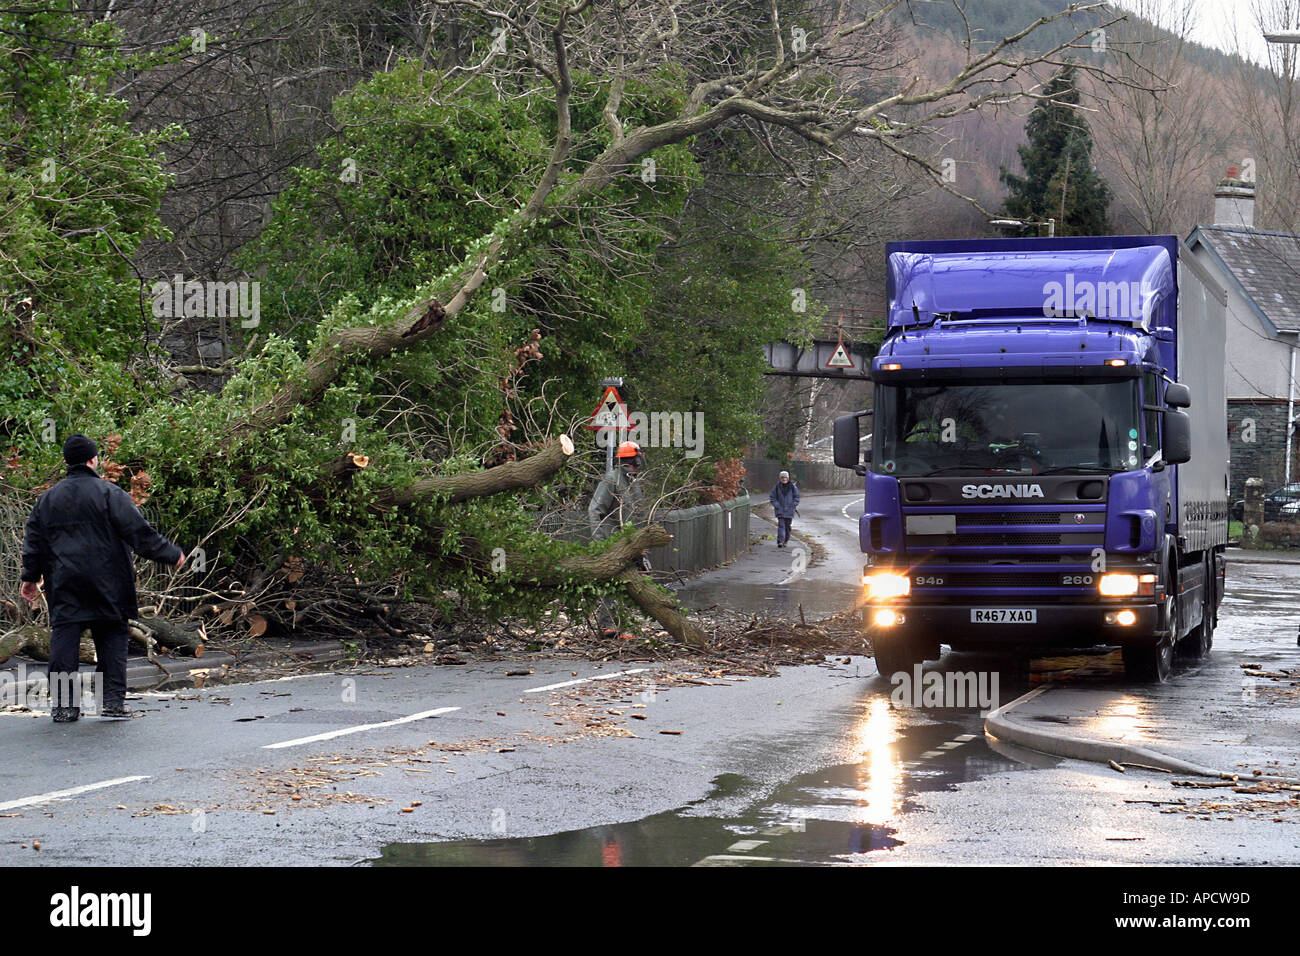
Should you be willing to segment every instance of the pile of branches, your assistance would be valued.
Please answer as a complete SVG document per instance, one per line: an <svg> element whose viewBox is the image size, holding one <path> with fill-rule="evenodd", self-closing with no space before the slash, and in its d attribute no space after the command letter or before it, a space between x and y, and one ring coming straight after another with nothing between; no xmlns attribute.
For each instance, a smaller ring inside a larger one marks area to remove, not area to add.
<svg viewBox="0 0 1300 956"><path fill-rule="evenodd" d="M780 667L823 663L828 657L873 656L858 608L819 620L795 621L771 614L753 615L717 608L695 614L708 639L703 646L678 641L651 620L630 624L631 639L606 640L595 637L588 620L570 617L563 609L555 608L539 623L500 619L455 625L436 643L440 663L459 664L476 658L517 659L569 657L574 659L634 663L694 660L730 674L774 676Z"/></svg>
<svg viewBox="0 0 1300 956"><path fill-rule="evenodd" d="M153 601L132 624L132 635L152 654L155 645L200 657L211 638L227 644L266 636L359 637L424 643L446 624L431 598L401 596L402 581L365 582L307 562L301 557L283 556L250 575L247 584L228 579L214 585L207 577L197 585L156 573L146 574L141 589L144 601ZM672 538L660 527L650 525L594 554L576 554L558 561L525 553L506 554L506 561L529 585L542 589L575 581L618 582L629 599L674 640L692 646L704 646L705 633L679 610L672 598L639 569L645 551L667 544ZM400 509L435 494L452 504L482 496L534 487L561 469L574 452L573 441L563 434L536 447L527 457L513 457L485 469L463 474L430 476L382 495L374 506L377 510ZM0 663L18 652L48 660L49 629L32 610L9 601L4 607L12 625L0 635ZM337 481L368 466L367 458L351 453L322 469L324 481ZM461 538L462 554L487 563L486 550L474 539ZM16 517L7 537L20 539Z"/></svg>
<svg viewBox="0 0 1300 956"><path fill-rule="evenodd" d="M295 557L278 557L266 568L256 573L246 586L234 580L197 603L189 616L202 622L203 630L224 645L257 638L309 636L315 639L386 639L399 642L426 640L448 623L432 600L422 597L402 597L400 580L368 582Z"/></svg>

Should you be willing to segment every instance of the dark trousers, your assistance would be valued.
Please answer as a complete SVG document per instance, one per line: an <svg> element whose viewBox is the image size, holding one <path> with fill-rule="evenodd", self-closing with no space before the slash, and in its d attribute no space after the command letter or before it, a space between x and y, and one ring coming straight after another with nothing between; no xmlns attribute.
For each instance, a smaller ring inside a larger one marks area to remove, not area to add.
<svg viewBox="0 0 1300 956"><path fill-rule="evenodd" d="M788 517L777 517L777 543L782 544L786 543L790 536L791 523L792 519Z"/></svg>
<svg viewBox="0 0 1300 956"><path fill-rule="evenodd" d="M51 705L55 707L69 707L78 704L75 698L65 699L79 670L80 633L88 627L91 631L98 660L97 671L101 676L104 707L118 707L124 705L126 694L126 669L129 638L126 622L117 620L100 620L62 624L52 627L49 672Z"/></svg>

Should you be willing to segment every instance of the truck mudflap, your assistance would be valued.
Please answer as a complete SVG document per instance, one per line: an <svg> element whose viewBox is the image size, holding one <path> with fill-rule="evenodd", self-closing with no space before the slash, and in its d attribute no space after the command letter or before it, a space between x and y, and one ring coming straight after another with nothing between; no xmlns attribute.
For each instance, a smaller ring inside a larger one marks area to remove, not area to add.
<svg viewBox="0 0 1300 956"><path fill-rule="evenodd" d="M1077 647L1097 645L1148 645L1156 643L1167 632L1161 607L1156 604L1092 605L937 605L873 605L868 607L867 620L873 633L894 634L909 640L936 642L953 646L1039 645ZM896 622L886 627L876 620L876 611L891 610L896 616ZM1128 626L1116 622L1117 615L1125 611L1132 612L1133 620Z"/></svg>

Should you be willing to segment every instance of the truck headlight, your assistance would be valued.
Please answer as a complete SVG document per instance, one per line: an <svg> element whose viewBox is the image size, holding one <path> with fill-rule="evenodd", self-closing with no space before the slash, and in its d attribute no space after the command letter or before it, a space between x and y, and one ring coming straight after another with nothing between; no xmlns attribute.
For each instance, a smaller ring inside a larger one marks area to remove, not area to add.
<svg viewBox="0 0 1300 956"><path fill-rule="evenodd" d="M1108 573L1101 576L1098 587L1100 594L1104 596L1129 596L1137 594L1139 586L1138 575L1126 573Z"/></svg>
<svg viewBox="0 0 1300 956"><path fill-rule="evenodd" d="M867 598L873 600L889 599L907 596L910 592L910 578L905 575L883 572L877 572L864 576L862 580L867 589Z"/></svg>

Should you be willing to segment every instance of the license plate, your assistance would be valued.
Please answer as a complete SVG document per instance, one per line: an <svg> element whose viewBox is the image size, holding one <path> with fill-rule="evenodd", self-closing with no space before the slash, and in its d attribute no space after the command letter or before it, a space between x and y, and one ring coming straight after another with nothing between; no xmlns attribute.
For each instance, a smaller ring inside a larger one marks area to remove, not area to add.
<svg viewBox="0 0 1300 956"><path fill-rule="evenodd" d="M976 608L971 610L971 623L1008 624L1037 623L1036 609L990 608Z"/></svg>
<svg viewBox="0 0 1300 956"><path fill-rule="evenodd" d="M926 535L941 534L950 535L956 533L955 522L955 514L937 514L935 515L908 515L905 519L905 530L906 534Z"/></svg>

